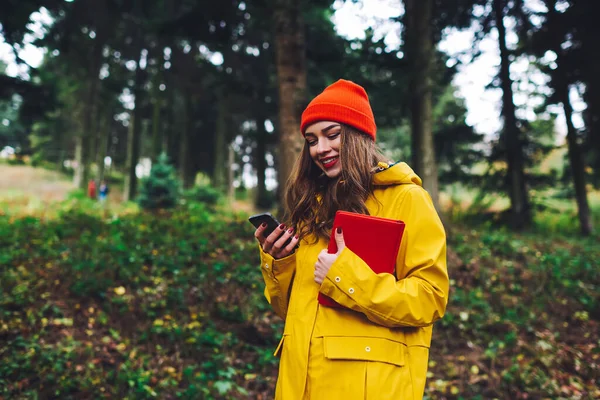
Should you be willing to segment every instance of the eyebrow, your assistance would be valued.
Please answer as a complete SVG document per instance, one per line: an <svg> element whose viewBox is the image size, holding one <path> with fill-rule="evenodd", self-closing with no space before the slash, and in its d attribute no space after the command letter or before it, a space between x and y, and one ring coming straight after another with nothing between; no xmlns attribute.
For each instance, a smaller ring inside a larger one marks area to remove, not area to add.
<svg viewBox="0 0 600 400"><path fill-rule="evenodd" d="M332 124L321 130L322 133L326 133L330 130L336 127L340 127L340 124ZM317 136L313 133L311 132L307 132L306 131L305 136L309 135L313 136Z"/></svg>

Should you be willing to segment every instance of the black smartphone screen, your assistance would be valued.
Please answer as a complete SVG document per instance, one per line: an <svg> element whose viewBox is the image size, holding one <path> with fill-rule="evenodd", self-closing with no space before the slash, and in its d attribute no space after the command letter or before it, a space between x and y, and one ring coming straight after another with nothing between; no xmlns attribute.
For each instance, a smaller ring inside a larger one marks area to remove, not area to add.
<svg viewBox="0 0 600 400"><path fill-rule="evenodd" d="M279 221L269 213L262 213L264 214L259 214L249 217L249 221L253 224L256 229L264 223L267 223L267 227L263 233L263 236L266 237L272 233L275 229L281 225Z"/></svg>

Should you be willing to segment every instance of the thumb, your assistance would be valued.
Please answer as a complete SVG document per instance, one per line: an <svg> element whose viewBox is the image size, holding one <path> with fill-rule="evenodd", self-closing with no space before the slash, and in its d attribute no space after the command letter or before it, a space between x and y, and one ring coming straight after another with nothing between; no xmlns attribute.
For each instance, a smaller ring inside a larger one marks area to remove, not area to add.
<svg viewBox="0 0 600 400"><path fill-rule="evenodd" d="M338 255L345 247L345 243L341 226L340 226L336 228L335 238L336 242L338 251L337 250Z"/></svg>

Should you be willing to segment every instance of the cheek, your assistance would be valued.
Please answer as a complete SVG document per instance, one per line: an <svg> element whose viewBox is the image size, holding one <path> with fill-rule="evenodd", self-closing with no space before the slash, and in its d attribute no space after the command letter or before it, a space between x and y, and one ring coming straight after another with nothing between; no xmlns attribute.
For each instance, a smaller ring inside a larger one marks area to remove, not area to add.
<svg viewBox="0 0 600 400"><path fill-rule="evenodd" d="M339 153L341 148L341 139L338 137L331 145L332 149Z"/></svg>

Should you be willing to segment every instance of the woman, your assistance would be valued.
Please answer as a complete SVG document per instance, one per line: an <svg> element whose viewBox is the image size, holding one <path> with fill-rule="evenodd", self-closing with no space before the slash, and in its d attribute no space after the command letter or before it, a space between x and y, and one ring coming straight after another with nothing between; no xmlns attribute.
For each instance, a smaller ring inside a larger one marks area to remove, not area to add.
<svg viewBox="0 0 600 400"><path fill-rule="evenodd" d="M444 315L448 297L445 232L428 194L421 186L421 180L406 163L387 164L375 145L376 127L366 91L360 86L347 80L340 80L327 88L311 102L303 113L300 130L306 141L287 189L286 202L290 223L289 227L282 225L267 237L262 236L264 225L254 232L260 244L261 268L266 285L265 295L276 313L286 321L283 336L275 353L281 356L275 399L345 399L421 399L424 391L433 323ZM335 231L338 254L328 254L326 250L336 210L342 210L405 221L406 226L396 263L396 276L376 273L344 245L343 232ZM346 308L332 308L319 305L317 298L320 291ZM290 237L292 242L283 246Z"/></svg>

